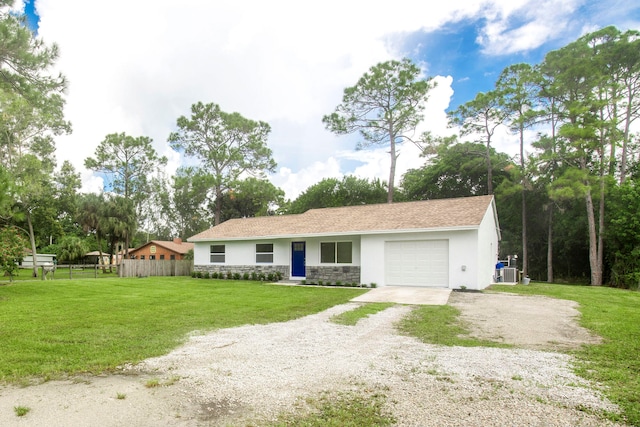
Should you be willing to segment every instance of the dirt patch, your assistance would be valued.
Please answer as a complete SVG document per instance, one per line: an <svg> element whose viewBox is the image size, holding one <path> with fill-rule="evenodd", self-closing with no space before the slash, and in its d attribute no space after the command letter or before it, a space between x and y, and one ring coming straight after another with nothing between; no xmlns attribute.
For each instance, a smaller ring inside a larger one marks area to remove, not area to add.
<svg viewBox="0 0 640 427"><path fill-rule="evenodd" d="M542 296L528 296L500 293L476 293L452 292L448 303L461 311L460 319L467 323L473 337L511 344L523 348L542 350L564 350L577 348L584 344L596 344L602 340L579 325L578 303L574 301L555 299Z"/></svg>

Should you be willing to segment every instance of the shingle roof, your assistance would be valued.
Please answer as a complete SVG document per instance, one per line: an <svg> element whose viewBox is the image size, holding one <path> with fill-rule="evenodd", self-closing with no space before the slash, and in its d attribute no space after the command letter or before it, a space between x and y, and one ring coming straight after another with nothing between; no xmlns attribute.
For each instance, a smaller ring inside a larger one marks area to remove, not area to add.
<svg viewBox="0 0 640 427"><path fill-rule="evenodd" d="M229 220L187 239L191 242L222 239L261 238L283 236L297 236L371 233L398 230L398 231L473 227L479 226L491 203L493 196L477 196L472 197L387 204L363 205L309 210L303 214L259 217Z"/></svg>
<svg viewBox="0 0 640 427"><path fill-rule="evenodd" d="M129 251L130 253L135 252L149 245L154 245L161 246L165 248L178 254L184 255L190 250L194 249L194 244L192 243L184 242L178 243L174 241L168 241L152 240L139 247Z"/></svg>

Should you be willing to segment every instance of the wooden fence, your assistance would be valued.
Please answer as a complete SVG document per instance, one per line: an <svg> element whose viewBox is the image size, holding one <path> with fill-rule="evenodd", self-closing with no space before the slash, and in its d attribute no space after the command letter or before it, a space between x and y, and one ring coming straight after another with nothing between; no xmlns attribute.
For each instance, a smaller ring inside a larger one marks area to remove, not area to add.
<svg viewBox="0 0 640 427"><path fill-rule="evenodd" d="M122 260L118 268L119 277L136 277L159 276L190 276L193 269L193 261L187 260Z"/></svg>

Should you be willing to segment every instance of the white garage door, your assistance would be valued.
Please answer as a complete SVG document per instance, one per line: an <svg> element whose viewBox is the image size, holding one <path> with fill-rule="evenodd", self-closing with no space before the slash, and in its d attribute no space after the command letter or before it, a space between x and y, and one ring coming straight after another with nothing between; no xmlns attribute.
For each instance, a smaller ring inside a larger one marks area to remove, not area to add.
<svg viewBox="0 0 640 427"><path fill-rule="evenodd" d="M448 287L448 261L449 257L448 240L423 240L419 241L393 241L385 242L385 281L387 285L439 287Z"/></svg>

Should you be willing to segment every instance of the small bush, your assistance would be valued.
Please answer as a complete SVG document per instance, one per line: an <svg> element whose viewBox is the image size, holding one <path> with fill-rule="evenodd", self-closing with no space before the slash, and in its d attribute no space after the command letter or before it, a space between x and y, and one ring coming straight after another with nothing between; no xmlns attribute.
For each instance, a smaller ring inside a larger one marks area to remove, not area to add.
<svg viewBox="0 0 640 427"><path fill-rule="evenodd" d="M338 281L335 282L335 285L338 286L342 286L342 282L338 280Z"/></svg>
<svg viewBox="0 0 640 427"><path fill-rule="evenodd" d="M14 409L16 416L21 417L27 414L31 410L29 407L21 406L15 406Z"/></svg>
<svg viewBox="0 0 640 427"><path fill-rule="evenodd" d="M199 271L196 273L196 277L198 278L202 278L202 273L203 272Z"/></svg>
<svg viewBox="0 0 640 427"><path fill-rule="evenodd" d="M233 273L230 271L229 270L226 274L226 278L229 280L232 280L233 278Z"/></svg>
<svg viewBox="0 0 640 427"><path fill-rule="evenodd" d="M251 273L251 280L256 281L257 281L259 277L258 276L258 275L255 271Z"/></svg>
<svg viewBox="0 0 640 427"><path fill-rule="evenodd" d="M302 285L306 285L306 280L301 280L300 283Z"/></svg>
<svg viewBox="0 0 640 427"><path fill-rule="evenodd" d="M273 281L274 281L275 276L272 272L268 273L267 277L268 281L272 282Z"/></svg>
<svg viewBox="0 0 640 427"><path fill-rule="evenodd" d="M242 277L244 278L242 279L246 281L249 280L249 273L245 272Z"/></svg>
<svg viewBox="0 0 640 427"><path fill-rule="evenodd" d="M204 273L203 276L204 279L208 279L210 278L210 274L208 271Z"/></svg>
<svg viewBox="0 0 640 427"><path fill-rule="evenodd" d="M377 284L375 283L371 283L370 286L372 288L377 288Z"/></svg>
<svg viewBox="0 0 640 427"><path fill-rule="evenodd" d="M218 276L218 272L213 272L212 274L212 278L214 279L218 279L219 275Z"/></svg>
<svg viewBox="0 0 640 427"><path fill-rule="evenodd" d="M194 278L198 277L197 276L197 273L194 271L191 272L191 277Z"/></svg>
<svg viewBox="0 0 640 427"><path fill-rule="evenodd" d="M276 277L278 281L281 281L283 278L283 273L279 271L278 271L274 274L276 274Z"/></svg>
<svg viewBox="0 0 640 427"><path fill-rule="evenodd" d="M323 285L323 281L322 280L318 280L318 285L321 286Z"/></svg>
<svg viewBox="0 0 640 427"><path fill-rule="evenodd" d="M240 280L241 276L240 273L236 272L237 273L233 273L233 279L236 280Z"/></svg>
<svg viewBox="0 0 640 427"><path fill-rule="evenodd" d="M265 273L260 273L259 275L259 279L260 281L264 281L266 280L266 276Z"/></svg>

